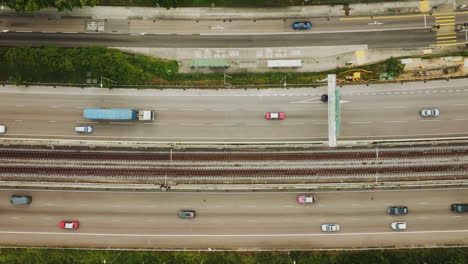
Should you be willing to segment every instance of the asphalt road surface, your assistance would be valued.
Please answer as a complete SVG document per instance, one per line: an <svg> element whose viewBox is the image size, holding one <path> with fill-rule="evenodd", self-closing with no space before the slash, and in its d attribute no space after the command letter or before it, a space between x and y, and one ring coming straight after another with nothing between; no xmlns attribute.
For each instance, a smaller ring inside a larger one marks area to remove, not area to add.
<svg viewBox="0 0 468 264"><path fill-rule="evenodd" d="M70 247L103 247L134 248L253 249L289 248L294 249L357 247L390 247L460 245L468 245L468 215L450 212L451 203L467 203L468 189L455 189L368 191L344 191L316 192L319 201L311 205L300 205L295 200L298 193L180 193L65 191L43 190L0 190L0 245ZM13 194L32 195L32 204L23 206L9 204L8 197ZM393 216L386 213L388 206L408 206L409 214L401 216ZM59 229L59 221L80 221L80 227L76 230ZM197 216L193 219L182 219L177 217L177 211L183 209L196 210ZM340 224L341 232L327 233L320 231L321 224ZM406 221L409 229L402 231L393 231L389 225L395 221Z"/></svg>
<svg viewBox="0 0 468 264"><path fill-rule="evenodd" d="M1 114L0 123L7 126L7 132L1 138L40 138L106 140L124 140L172 142L295 142L327 140L327 105L320 101L320 95L326 92L326 88L257 90L146 90L59 88L30 88L6 86L1 90L0 110ZM346 86L339 88L341 92L341 123L339 140L455 137L468 136L468 83L465 79L455 79L450 81L416 82L400 84L384 84L365 86ZM115 108L148 109L156 111L156 119L152 121L93 121L84 119L82 113L84 108ZM424 118L419 115L420 110L427 108L440 108L440 117ZM83 124L92 125L94 129L93 133L86 135L74 133L74 126ZM284 112L287 117L283 120L266 120L264 116L266 112Z"/></svg>

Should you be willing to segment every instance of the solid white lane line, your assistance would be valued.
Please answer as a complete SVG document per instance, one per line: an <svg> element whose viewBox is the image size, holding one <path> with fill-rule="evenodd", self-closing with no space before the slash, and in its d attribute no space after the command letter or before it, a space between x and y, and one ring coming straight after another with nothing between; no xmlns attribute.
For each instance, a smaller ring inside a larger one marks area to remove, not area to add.
<svg viewBox="0 0 468 264"><path fill-rule="evenodd" d="M96 236L131 237L303 237L326 236L345 236L368 235L395 235L399 236L411 234L426 234L449 233L468 233L468 229L464 229L460 230L444 230L422 231L389 232L379 232L357 233L299 233L287 234L283 233L273 234L126 234L104 233L80 233L72 232L74 233L66 232L61 233L59 232L48 232L4 231L0 230L0 234L24 234L47 235L81 236Z"/></svg>
<svg viewBox="0 0 468 264"><path fill-rule="evenodd" d="M374 122L367 122L363 121L361 122L350 122L348 123L355 124L370 124Z"/></svg>
<svg viewBox="0 0 468 264"><path fill-rule="evenodd" d="M109 122L109 124L122 125L131 125L134 123L128 122Z"/></svg>

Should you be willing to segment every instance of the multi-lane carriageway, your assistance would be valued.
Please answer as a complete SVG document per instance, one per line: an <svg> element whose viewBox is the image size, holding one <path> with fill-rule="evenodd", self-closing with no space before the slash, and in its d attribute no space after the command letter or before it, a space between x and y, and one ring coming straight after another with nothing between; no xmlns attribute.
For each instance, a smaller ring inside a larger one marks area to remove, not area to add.
<svg viewBox="0 0 468 264"><path fill-rule="evenodd" d="M118 141L221 143L307 142L327 140L327 105L320 101L320 95L327 92L325 88L241 90L151 90L80 88L21 87L5 86L1 91L0 111L2 115L0 122L7 126L7 133L2 135L2 139L27 138L60 139L80 139ZM348 86L338 87L341 92L341 125L338 140L381 140L392 139L466 137L468 133L468 82L464 79L456 79L448 81L416 82L397 84L374 84L367 86ZM156 110L156 118L153 122L139 121L118 122L85 120L82 116L83 109L88 107L97 108L123 108ZM425 108L439 108L441 115L436 118L422 118L418 112ZM74 127L81 124L88 124L94 126L94 132L88 135L82 135L74 133ZM284 111L287 117L283 120L268 120L264 118L265 112Z"/></svg>
<svg viewBox="0 0 468 264"><path fill-rule="evenodd" d="M454 245L467 245L468 222L465 214L452 213L449 206L453 203L467 202L468 189L464 188L432 189L373 191L322 191L312 192L319 198L318 202L311 205L300 205L296 201L297 192L196 193L158 192L69 191L18 189L0 189L0 244L19 246L84 247L200 249L272 249L277 248L290 249L383 247L406 247ZM30 205L11 205L8 200L11 194L31 195L34 199ZM387 207L396 205L408 206L409 214L401 216L387 215ZM342 226L339 233L323 233L319 227L325 223L334 223ZM76 230L59 229L59 221L80 221L80 227ZM196 210L197 216L192 219L177 218L177 211L183 209ZM389 224L395 221L406 221L409 229L402 231L393 231Z"/></svg>

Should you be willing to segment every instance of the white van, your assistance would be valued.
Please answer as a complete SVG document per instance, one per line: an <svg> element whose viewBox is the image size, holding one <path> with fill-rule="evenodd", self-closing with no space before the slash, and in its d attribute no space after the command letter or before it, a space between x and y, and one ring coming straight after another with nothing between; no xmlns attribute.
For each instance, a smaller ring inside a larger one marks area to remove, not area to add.
<svg viewBox="0 0 468 264"><path fill-rule="evenodd" d="M0 125L0 134L6 133L6 126L4 125Z"/></svg>
<svg viewBox="0 0 468 264"><path fill-rule="evenodd" d="M80 133L91 133L93 130L92 126L76 126L75 128L75 132Z"/></svg>

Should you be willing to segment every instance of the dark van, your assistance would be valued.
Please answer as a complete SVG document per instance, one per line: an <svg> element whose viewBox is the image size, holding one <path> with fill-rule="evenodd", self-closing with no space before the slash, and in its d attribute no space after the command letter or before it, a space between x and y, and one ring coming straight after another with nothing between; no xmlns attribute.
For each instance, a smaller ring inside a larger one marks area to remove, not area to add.
<svg viewBox="0 0 468 264"><path fill-rule="evenodd" d="M459 213L467 213L468 211L468 204L452 204L451 207L452 212Z"/></svg>

